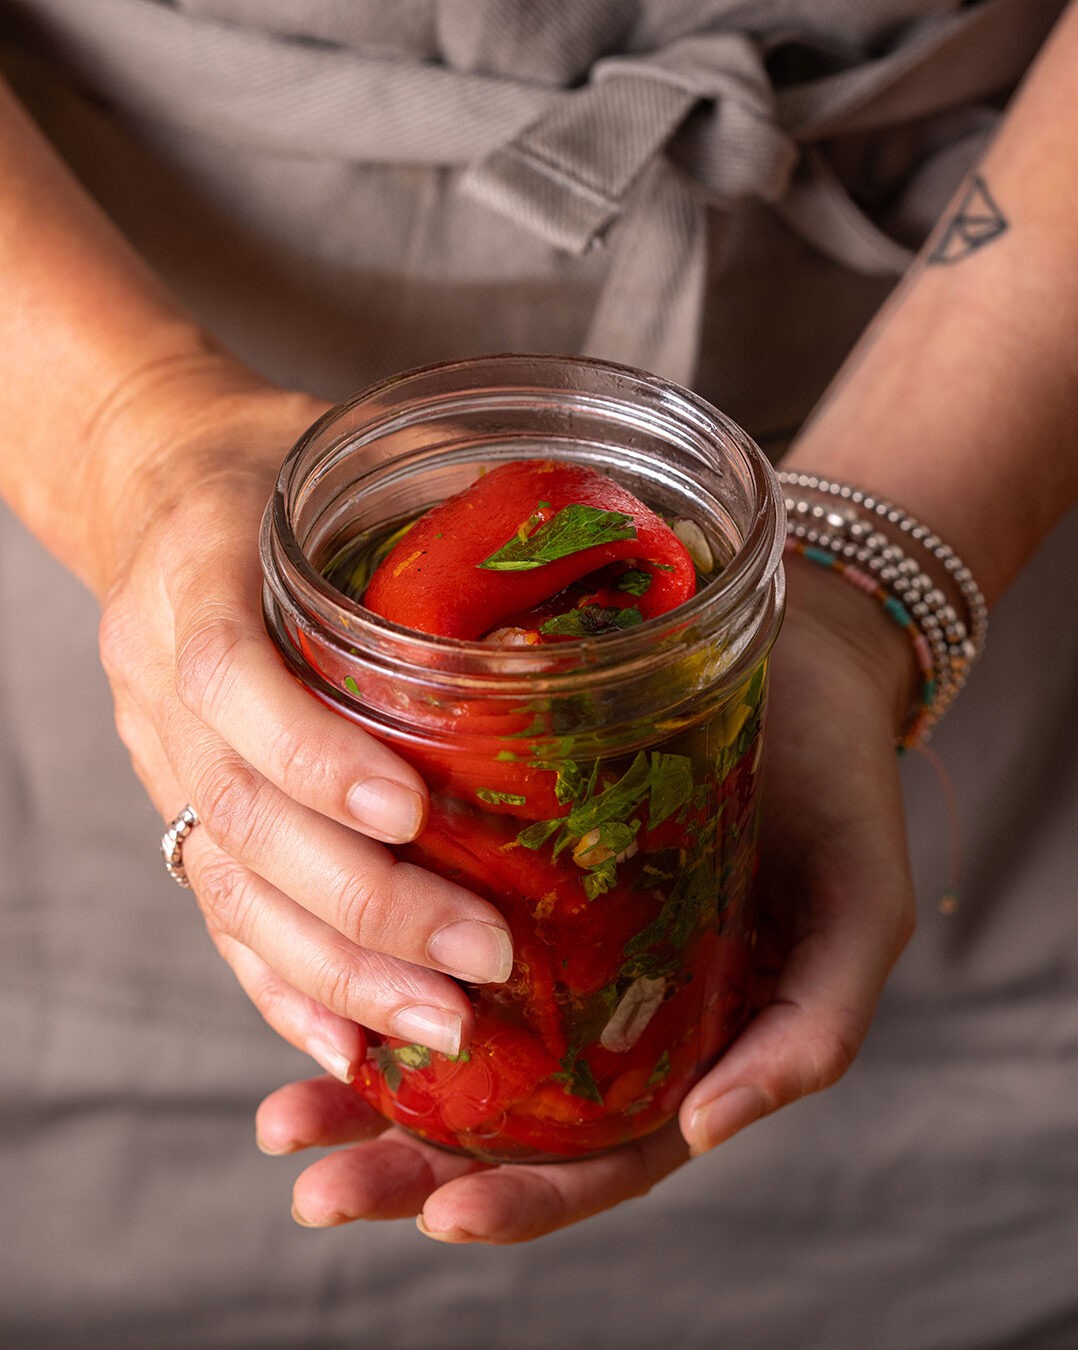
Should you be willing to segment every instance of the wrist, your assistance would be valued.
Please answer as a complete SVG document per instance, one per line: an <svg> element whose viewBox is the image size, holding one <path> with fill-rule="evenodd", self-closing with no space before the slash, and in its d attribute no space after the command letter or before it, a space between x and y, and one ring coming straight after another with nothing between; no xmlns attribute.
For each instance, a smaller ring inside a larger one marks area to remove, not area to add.
<svg viewBox="0 0 1078 1350"><path fill-rule="evenodd" d="M828 645L827 660L844 662L858 670L876 695L888 719L890 733L896 741L909 721L910 711L918 701L921 677L910 640L871 597L840 583L826 571L798 555L787 553L785 560L788 602L785 627L804 627Z"/></svg>
<svg viewBox="0 0 1078 1350"><path fill-rule="evenodd" d="M301 392L284 390L263 380L225 352L196 334L191 340L132 369L102 401L92 417L84 473L87 526L79 571L99 598L114 584L146 530L193 492L223 478L254 477L257 491L269 492L277 468L294 439L325 409L327 403Z"/></svg>

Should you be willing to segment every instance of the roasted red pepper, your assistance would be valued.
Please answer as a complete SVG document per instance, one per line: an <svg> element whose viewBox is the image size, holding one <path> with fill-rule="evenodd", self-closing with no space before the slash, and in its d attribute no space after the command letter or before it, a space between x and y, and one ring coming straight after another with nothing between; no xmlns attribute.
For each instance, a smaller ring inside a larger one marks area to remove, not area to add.
<svg viewBox="0 0 1078 1350"><path fill-rule="evenodd" d="M589 467L552 461L520 461L499 466L423 516L400 539L376 571L364 595L364 605L388 620L429 634L462 639L482 638L504 626L528 631L532 618L549 625L558 615L550 600L612 563L622 566L604 578L601 594L578 593L564 608L589 611L585 623L600 609L633 609L642 621L671 610L694 594L695 577L691 556L667 524L620 485ZM618 590L618 578L633 572L642 579ZM588 636L562 629L542 636Z"/></svg>
<svg viewBox="0 0 1078 1350"><path fill-rule="evenodd" d="M753 795L763 673L731 701L732 713L678 734L647 729L643 748L618 756L583 756L551 725L535 725L535 708L495 709L489 701L447 710L447 732L395 747L421 769L432 791L426 831L401 854L490 898L510 922L517 960L505 986L471 988L476 1023L469 1048L454 1060L408 1043L374 1037L355 1087L382 1113L433 1142L494 1159L579 1156L648 1133L668 1120L696 1076L721 1050L745 1018L749 940L743 907L754 864ZM399 532L357 599L387 620L437 636L513 645L551 644L623 630L667 612L694 595L694 562L670 525L617 484L588 466L533 460L503 464ZM308 657L333 686L348 685L334 670L333 655Z"/></svg>

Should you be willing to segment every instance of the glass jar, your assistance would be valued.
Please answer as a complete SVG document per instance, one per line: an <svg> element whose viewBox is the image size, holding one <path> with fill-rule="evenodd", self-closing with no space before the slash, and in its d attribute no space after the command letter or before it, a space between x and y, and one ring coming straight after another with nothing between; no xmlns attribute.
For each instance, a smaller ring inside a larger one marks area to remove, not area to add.
<svg viewBox="0 0 1078 1350"><path fill-rule="evenodd" d="M262 532L266 624L286 663L315 696L415 764L432 791L429 821L420 838L397 852L487 897L508 918L516 962L507 984L466 987L476 1016L470 1045L454 1058L372 1033L355 1088L388 1119L435 1144L492 1162L572 1159L644 1136L670 1120L690 1087L738 1033L749 1014L760 763L768 654L781 622L783 507L775 476L755 444L728 419L688 391L641 372L583 359L503 355L436 366L392 378L330 411L301 438L284 462ZM714 574L686 604L634 628L537 647L506 647L425 635L381 619L327 582L326 571L359 540L420 514L501 463L522 459L576 462L599 469L667 519L691 523L692 551L715 559Z"/></svg>

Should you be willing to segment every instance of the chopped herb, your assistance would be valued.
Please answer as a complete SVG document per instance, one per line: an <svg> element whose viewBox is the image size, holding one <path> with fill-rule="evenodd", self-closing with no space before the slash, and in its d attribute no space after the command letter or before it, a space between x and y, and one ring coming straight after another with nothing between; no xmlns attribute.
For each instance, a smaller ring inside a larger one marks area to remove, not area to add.
<svg viewBox="0 0 1078 1350"><path fill-rule="evenodd" d="M562 1060L562 1072L551 1075L555 1080L563 1083L566 1094L577 1096L601 1105L603 1099L590 1068L586 1061L580 1058L580 1047L573 1047Z"/></svg>
<svg viewBox="0 0 1078 1350"><path fill-rule="evenodd" d="M548 729L547 721L542 711L536 710L529 726L519 731L505 733L506 738L520 739L537 737L543 735Z"/></svg>
<svg viewBox="0 0 1078 1350"><path fill-rule="evenodd" d="M350 675L345 677L343 682L346 689L351 693L358 696L360 691L356 681L353 676Z"/></svg>
<svg viewBox="0 0 1078 1350"><path fill-rule="evenodd" d="M578 838L607 821L626 819L643 799L649 790L649 764L647 752L640 751L629 768L620 779L602 792L575 806L567 819L567 827Z"/></svg>
<svg viewBox="0 0 1078 1350"><path fill-rule="evenodd" d="M584 605L553 617L540 625L539 632L545 635L576 636L595 636L618 631L643 623L641 611L635 607L611 607L596 605Z"/></svg>
<svg viewBox="0 0 1078 1350"><path fill-rule="evenodd" d="M419 1044L408 1044L394 1049L392 1053L395 1059L403 1066L409 1069L424 1069L430 1067L432 1051L427 1047Z"/></svg>
<svg viewBox="0 0 1078 1350"><path fill-rule="evenodd" d="M716 874L715 849L711 848L696 852L686 869L682 871L655 919L626 943L623 950L628 962L621 973L626 975L630 966L637 968L640 957L654 947L662 946L676 951L683 947L702 922L717 912L721 885L720 879Z"/></svg>
<svg viewBox="0 0 1078 1350"><path fill-rule="evenodd" d="M477 566L488 570L505 571L528 570L598 545L637 538L632 516L621 512L606 510L574 502L563 508L550 520L531 533L526 533L534 516L522 524L520 531Z"/></svg>
<svg viewBox="0 0 1078 1350"><path fill-rule="evenodd" d="M691 760L685 756L654 751L651 756L649 780L649 825L654 828L676 812L689 801L693 793L693 772Z"/></svg>
<svg viewBox="0 0 1078 1350"><path fill-rule="evenodd" d="M501 804L512 805L525 805L527 800L525 795L482 788L476 788L475 792L477 797L488 804L497 805Z"/></svg>
<svg viewBox="0 0 1078 1350"><path fill-rule="evenodd" d="M671 1065L669 1050L664 1050L655 1065L647 1081L647 1086L651 1087L655 1086L663 1080L669 1073Z"/></svg>
<svg viewBox="0 0 1078 1350"><path fill-rule="evenodd" d="M555 795L558 802L562 804L575 802L586 790L586 783L579 765L574 761L566 760L558 770L555 786Z"/></svg>
<svg viewBox="0 0 1078 1350"><path fill-rule="evenodd" d="M621 574L614 585L616 589L639 598L646 594L653 582L653 575L640 569L630 569Z"/></svg>
<svg viewBox="0 0 1078 1350"><path fill-rule="evenodd" d="M561 819L555 818L550 820L539 822L524 829L518 834L516 842L524 847L534 850L539 849L563 823Z"/></svg>
<svg viewBox="0 0 1078 1350"><path fill-rule="evenodd" d="M616 883L616 861L612 858L593 867L583 879L583 887L586 897L590 901L611 890Z"/></svg>

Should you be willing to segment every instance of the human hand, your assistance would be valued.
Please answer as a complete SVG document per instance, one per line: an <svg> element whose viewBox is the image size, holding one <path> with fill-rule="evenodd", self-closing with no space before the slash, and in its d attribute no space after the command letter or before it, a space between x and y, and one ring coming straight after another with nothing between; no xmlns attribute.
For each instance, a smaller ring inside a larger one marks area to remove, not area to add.
<svg viewBox="0 0 1078 1350"><path fill-rule="evenodd" d="M888 972L912 932L914 905L908 867L894 740L911 695L914 673L905 637L857 593L796 559L791 562L789 616L774 653L764 785L766 807L763 842L760 1012L715 1066L687 1095L677 1121L647 1138L595 1158L559 1164L492 1167L435 1149L382 1121L353 1091L325 1078L287 1085L262 1102L257 1122L260 1145L270 1153L289 1153L308 1146L354 1145L321 1158L300 1175L294 1189L294 1215L312 1227L415 1215L428 1235L450 1242L506 1243L532 1239L644 1193L690 1156L715 1146L758 1118L838 1080L858 1051Z"/></svg>
<svg viewBox="0 0 1078 1350"><path fill-rule="evenodd" d="M114 692L117 727L147 792L166 821L190 801L201 819L184 846L184 864L217 948L270 1025L336 1076L349 1079L364 1042L357 1023L455 1054L470 1032L471 1007L460 985L440 971L479 981L506 979L512 961L508 926L491 905L450 882L395 859L384 843L408 840L422 827L428 798L420 777L377 741L321 705L288 674L263 629L258 526L282 459L295 438L326 407L312 399L272 389L213 363L205 370L151 382L106 432L109 465L135 464L103 504L99 575L106 579L101 630L102 658Z"/></svg>

